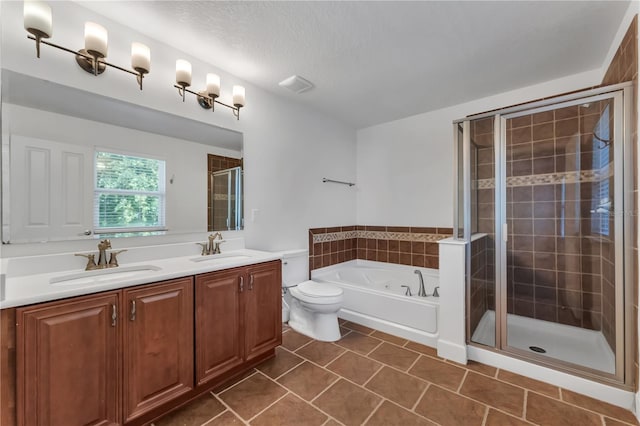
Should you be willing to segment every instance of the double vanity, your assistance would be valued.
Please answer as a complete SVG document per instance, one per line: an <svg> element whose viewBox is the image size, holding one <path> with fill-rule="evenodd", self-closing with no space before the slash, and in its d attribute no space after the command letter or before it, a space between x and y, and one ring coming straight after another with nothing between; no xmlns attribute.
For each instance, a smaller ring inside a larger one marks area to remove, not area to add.
<svg viewBox="0 0 640 426"><path fill-rule="evenodd" d="M200 257L190 243L132 249L120 259L122 266L88 270L77 269L78 258L73 259L75 270L69 267L73 254L40 256L36 259L20 258L3 259L4 289L0 305L1 343L0 424L146 424L203 393L207 392L274 355L275 347L281 343L281 259L277 254L245 249L232 250Z"/></svg>

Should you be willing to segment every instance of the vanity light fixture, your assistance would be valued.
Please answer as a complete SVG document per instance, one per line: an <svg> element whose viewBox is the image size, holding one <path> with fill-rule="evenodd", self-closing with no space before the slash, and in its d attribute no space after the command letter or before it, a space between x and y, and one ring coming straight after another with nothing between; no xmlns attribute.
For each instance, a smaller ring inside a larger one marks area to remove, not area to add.
<svg viewBox="0 0 640 426"><path fill-rule="evenodd" d="M146 45L139 43L133 43L131 50L131 63L133 70L128 69L106 62L108 43L108 36L105 28L93 22L85 22L85 48L77 51L43 40L52 37L52 18L51 7L42 1L34 0L24 0L24 27L29 34L28 39L35 40L37 57L40 58L40 44L45 44L76 55L76 61L82 69L96 76L104 72L107 66L135 75L141 91L144 75L150 72L150 50Z"/></svg>
<svg viewBox="0 0 640 426"><path fill-rule="evenodd" d="M241 86L233 86L233 105L226 104L218 100L220 93L220 77L216 74L208 73L206 77L206 89L197 93L187 88L191 86L192 78L192 68L190 63L182 59L176 60L176 82L173 86L178 89L178 92L184 103L186 92L190 93L196 96L199 105L203 108L215 111L215 103L219 104L231 109L235 117L239 120L240 108L245 107L245 89Z"/></svg>

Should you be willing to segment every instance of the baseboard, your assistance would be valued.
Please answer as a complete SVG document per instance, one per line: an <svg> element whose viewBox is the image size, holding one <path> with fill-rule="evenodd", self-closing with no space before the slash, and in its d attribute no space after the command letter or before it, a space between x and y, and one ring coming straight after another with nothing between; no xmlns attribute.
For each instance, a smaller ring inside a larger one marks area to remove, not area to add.
<svg viewBox="0 0 640 426"><path fill-rule="evenodd" d="M461 345L440 339L437 343L437 353L439 357L443 358L462 364L467 364L468 357L467 356L467 349L466 345Z"/></svg>

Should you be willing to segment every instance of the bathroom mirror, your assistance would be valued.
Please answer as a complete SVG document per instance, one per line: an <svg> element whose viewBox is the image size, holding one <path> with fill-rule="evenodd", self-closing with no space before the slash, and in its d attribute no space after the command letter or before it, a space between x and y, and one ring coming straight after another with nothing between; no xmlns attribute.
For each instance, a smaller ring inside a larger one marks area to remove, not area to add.
<svg viewBox="0 0 640 426"><path fill-rule="evenodd" d="M2 69L2 243L21 243L115 237L204 232L214 230L242 230L242 149L243 137L241 133L144 107ZM233 220L211 220L214 198L211 192L210 156L226 159L240 170L233 189Z"/></svg>

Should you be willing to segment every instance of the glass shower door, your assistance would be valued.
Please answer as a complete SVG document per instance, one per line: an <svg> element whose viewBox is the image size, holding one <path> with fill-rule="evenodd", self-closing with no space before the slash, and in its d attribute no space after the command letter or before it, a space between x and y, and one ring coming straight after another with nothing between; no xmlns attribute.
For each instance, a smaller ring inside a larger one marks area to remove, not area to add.
<svg viewBox="0 0 640 426"><path fill-rule="evenodd" d="M623 217L613 213L623 211L622 130L622 94L600 95L507 115L500 121L505 130L505 167L502 179L504 205L503 220L506 240L502 245L506 268L502 271L506 287L505 302L507 312L503 334L508 350L544 362L551 357L559 365L577 365L582 368L620 377L623 359L615 355L623 349L622 319L623 305Z"/></svg>
<svg viewBox="0 0 640 426"><path fill-rule="evenodd" d="M467 206L462 212L458 210L458 222L464 222L464 232L457 231L457 236L467 242L467 263L466 268L467 286L467 334L471 342L494 347L496 343L496 319L495 208L495 121L493 117L483 119L471 120L456 124L456 134L459 152L458 159L458 170L467 170L468 177L464 178L470 183L465 187L462 181L458 185L459 189L466 189L458 192L458 204Z"/></svg>
<svg viewBox="0 0 640 426"><path fill-rule="evenodd" d="M212 191L211 198L212 202L211 215L212 215L211 222L213 225L213 230L237 230L242 229L243 224L242 169L239 167L238 167L211 173L210 178L213 180L211 185Z"/></svg>
<svg viewBox="0 0 640 426"><path fill-rule="evenodd" d="M525 104L454 121L454 134L457 175L454 219L456 223L454 235L465 242L466 256L467 343L477 347L485 346L527 361L614 385L632 385L635 379L634 268L637 262L634 252L635 195L633 181L633 147L631 143L633 86L622 84Z"/></svg>

